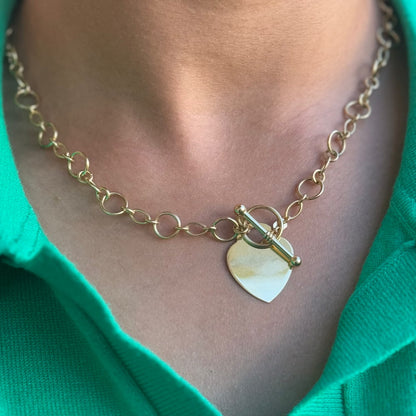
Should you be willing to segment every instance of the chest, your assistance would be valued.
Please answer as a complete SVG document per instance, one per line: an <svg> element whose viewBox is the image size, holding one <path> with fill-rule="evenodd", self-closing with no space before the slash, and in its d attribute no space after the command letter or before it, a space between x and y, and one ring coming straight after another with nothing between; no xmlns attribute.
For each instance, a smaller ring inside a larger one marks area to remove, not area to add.
<svg viewBox="0 0 416 416"><path fill-rule="evenodd" d="M222 244L208 238L180 238L170 241L161 241L141 230L134 228L130 222L105 216L79 202L75 211L71 205L74 194L70 193L57 197L57 193L47 194L38 203L52 198L53 209L44 209L39 217L49 237L77 266L108 303L119 323L126 332L153 351L196 387L226 415L263 415L287 413L308 391L319 377L326 361L335 336L337 323L341 312L358 279L359 272L377 228L379 219L363 215L358 219L344 210L341 222L334 213L320 221L320 210L312 222L319 227L308 227L306 219L286 231L286 235L303 259L303 265L293 271L285 290L269 305L254 298L241 289L228 272L225 261L228 244ZM363 211L371 212L371 203L363 205ZM82 191L76 198L82 201Z"/></svg>

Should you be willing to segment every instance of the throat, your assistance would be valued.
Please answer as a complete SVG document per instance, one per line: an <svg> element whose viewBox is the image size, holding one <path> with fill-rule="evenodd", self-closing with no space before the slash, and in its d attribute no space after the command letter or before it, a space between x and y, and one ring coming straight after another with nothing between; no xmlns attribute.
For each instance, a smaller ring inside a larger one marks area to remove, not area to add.
<svg viewBox="0 0 416 416"><path fill-rule="evenodd" d="M317 113L327 111L326 105L310 110L316 105L339 95L340 91L354 91L359 79L359 68L370 63L375 44L374 35L378 17L375 1L357 0L339 4L329 0L297 3L282 1L236 1L226 2L167 0L147 0L139 2L124 2L119 8L107 1L100 3L100 13L90 2L58 2L47 0L41 2L22 2L16 19L16 43L29 77L54 120L63 110L71 119L83 120L88 118L88 125L104 125L103 129L112 133L112 125L126 138L138 139L131 130L146 129L151 140L166 144L165 137L178 142L201 141L200 132L205 132L209 140L229 140L250 129L259 132L258 137L268 130L280 131L284 125L288 131L294 131L299 123L297 116L308 111L314 119ZM60 29L49 34L51 19ZM342 61L343 65L333 64Z"/></svg>

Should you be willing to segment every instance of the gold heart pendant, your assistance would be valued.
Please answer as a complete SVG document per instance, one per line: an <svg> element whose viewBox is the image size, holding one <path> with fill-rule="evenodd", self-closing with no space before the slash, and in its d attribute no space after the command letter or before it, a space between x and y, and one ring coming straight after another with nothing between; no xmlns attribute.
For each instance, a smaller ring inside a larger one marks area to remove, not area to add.
<svg viewBox="0 0 416 416"><path fill-rule="evenodd" d="M227 255L227 261L228 267L233 277L239 284L244 289L253 296L262 301L269 303L282 291L288 281L292 271L287 261L279 256L271 249L263 249L255 248L246 243L243 239L240 239L229 248ZM287 252L293 255L294 251L292 246L286 239L281 237L278 242L285 248Z"/></svg>

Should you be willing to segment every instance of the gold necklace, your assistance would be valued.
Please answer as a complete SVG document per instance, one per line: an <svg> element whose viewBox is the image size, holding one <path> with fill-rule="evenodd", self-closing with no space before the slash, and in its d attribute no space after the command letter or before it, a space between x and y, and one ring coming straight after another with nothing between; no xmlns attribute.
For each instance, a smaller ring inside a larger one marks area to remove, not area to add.
<svg viewBox="0 0 416 416"><path fill-rule="evenodd" d="M122 193L111 191L106 187L95 184L88 157L81 151L69 152L65 144L58 140L58 131L53 123L45 120L39 109L39 98L24 77L24 69L16 50L10 41L13 31L10 27L7 32L6 53L10 71L17 83L15 102L18 107L27 111L30 123L38 129L38 142L43 149L52 148L55 156L66 161L68 173L81 183L90 186L94 191L100 207L104 213L113 216L128 215L135 224L150 225L156 236L162 239L170 239L182 232L194 237L209 234L218 241L227 242L237 240L229 249L227 255L227 263L232 276L249 293L262 301L271 302L281 291L287 283L293 268L301 264L301 258L295 255L291 244L281 235L289 222L295 219L302 213L305 201L315 200L323 194L327 169L345 153L347 141L356 131L358 121L369 117L371 113L370 96L380 86L379 73L388 63L392 46L399 43L400 39L395 29L396 19L392 8L385 0L378 1L382 16L382 25L377 29L376 36L379 46L369 75L364 81L365 87L357 99L349 102L344 108L345 121L342 129L332 131L327 138L327 148L323 155L323 164L313 172L311 177L301 180L296 187L296 199L288 205L283 216L272 206L256 205L248 209L243 204L234 208L235 217L222 217L217 219L209 226L199 222L193 222L183 225L178 215L168 211L162 212L153 218L146 210L130 208L127 198ZM265 210L273 214L276 220L271 227L260 222L251 214L258 210ZM171 218L177 223L168 235L161 232L161 223L166 216ZM232 228L230 235L221 235L217 225L228 222ZM248 234L255 228L262 238L261 242L254 241ZM309 186L309 193L304 189ZM310 193L312 187L314 192Z"/></svg>

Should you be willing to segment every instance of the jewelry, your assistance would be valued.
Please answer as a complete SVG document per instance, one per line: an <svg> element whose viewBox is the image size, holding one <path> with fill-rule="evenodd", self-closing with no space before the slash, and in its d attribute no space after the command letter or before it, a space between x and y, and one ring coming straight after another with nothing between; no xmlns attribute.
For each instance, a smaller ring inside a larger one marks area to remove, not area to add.
<svg viewBox="0 0 416 416"><path fill-rule="evenodd" d="M227 255L227 263L232 276L246 291L262 301L270 302L279 294L286 284L294 268L301 264L301 258L295 255L291 244L281 235L289 222L295 219L302 213L305 201L315 200L323 194L327 169L343 155L346 149L347 140L355 133L358 121L368 118L371 114L370 96L380 86L379 73L388 63L392 46L399 43L400 39L395 29L396 20L393 8L384 0L378 2L383 17L382 24L377 30L376 35L379 46L369 75L364 81L364 88L357 100L350 101L344 108L345 120L342 130L332 130L327 139L327 148L323 155L323 164L313 172L311 177L301 180L296 188L297 198L288 205L283 216L271 206L256 205L248 209L243 205L239 205L234 209L235 217L222 217L217 219L209 226L199 222L193 222L183 225L178 215L167 211L159 213L154 219L146 210L130 207L127 199L122 193L111 191L106 187L96 184L90 166L89 158L81 151L69 152L65 144L58 140L58 131L53 123L45 120L39 109L39 98L24 77L24 69L15 48L10 42L13 30L9 28L7 32L6 53L10 71L17 83L15 102L18 107L27 111L30 123L38 129L38 141L41 148L52 148L55 156L66 161L68 173L81 183L90 186L94 191L100 207L104 213L113 216L128 215L135 224L150 225L158 238L169 239L183 232L194 237L209 234L219 241L226 242L237 240L229 249ZM258 222L252 214L258 210L266 210L273 214L276 219L272 226ZM160 225L164 217L172 217L176 225L168 235L161 232ZM217 225L226 221L232 228L230 235L221 235ZM248 235L253 228L259 232L263 240L258 243L252 240ZM310 188L314 189L314 193L310 193ZM309 191L304 190L308 185ZM77 169L75 165L83 167Z"/></svg>

